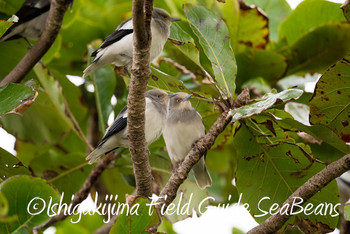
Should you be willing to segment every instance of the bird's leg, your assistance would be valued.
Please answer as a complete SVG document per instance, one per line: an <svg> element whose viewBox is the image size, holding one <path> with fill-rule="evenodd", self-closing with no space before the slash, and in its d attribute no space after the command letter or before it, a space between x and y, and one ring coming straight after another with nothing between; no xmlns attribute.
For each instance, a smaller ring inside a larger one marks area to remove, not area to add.
<svg viewBox="0 0 350 234"><path fill-rule="evenodd" d="M129 76L130 80L131 79L131 75L128 70L127 67L124 66L123 68L125 73Z"/></svg>
<svg viewBox="0 0 350 234"><path fill-rule="evenodd" d="M27 38L23 37L25 41L29 44L29 46L28 50L30 50L33 46L28 40Z"/></svg>

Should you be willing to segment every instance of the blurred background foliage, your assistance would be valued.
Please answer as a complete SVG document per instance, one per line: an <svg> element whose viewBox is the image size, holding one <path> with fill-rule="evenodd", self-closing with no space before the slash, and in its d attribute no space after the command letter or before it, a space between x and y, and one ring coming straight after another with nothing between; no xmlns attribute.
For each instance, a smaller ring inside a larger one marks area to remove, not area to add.
<svg viewBox="0 0 350 234"><path fill-rule="evenodd" d="M179 189L185 202L193 192L192 204L194 208L204 197L211 196L216 199L209 204L238 202L239 193L243 194L242 201L250 204L252 216L260 214L257 203L264 196L271 197L259 207L267 210L274 203L281 203L296 189L327 164L338 159L350 151L346 143L350 141L349 113L350 59L350 26L338 4L320 0L305 0L293 11L285 0L245 0L245 3L234 0L219 1L199 0L154 0L154 6L166 9L172 16L184 19L172 25L170 37L161 56L152 66L152 76L149 81L149 88L160 88L170 93L182 91L193 93L192 105L199 111L208 130L220 114L214 103L226 103L227 98L236 97L243 87L248 87L253 103L230 114L241 114L218 138L206 158L208 169L213 179L213 186L204 191L197 188L192 175ZM9 233L22 229L29 229L47 220L47 216L29 216L23 204L15 209L17 202L38 192L43 196L51 195L55 199L64 193L63 202L71 202L71 195L79 190L93 167L86 162L87 147L86 140L95 147L111 121L126 103L129 78L118 76L110 65L99 69L85 80L81 78L82 72L90 60L88 55L124 20L131 17L131 0L74 0L72 10L66 13L60 33L52 47L21 84L12 84L0 88L0 125L9 133L16 137L16 158L1 148L0 153L0 204L0 233ZM135 191L132 164L127 150L116 150L123 156L104 171L93 190L102 194L118 194L118 202L125 202L125 194L131 194ZM150 146L152 173L161 190L171 175L171 164L162 138ZM4 78L28 51L28 44L23 40L0 42L0 79ZM84 216L79 224L72 224L69 219L55 224L57 233L91 232L103 225L102 216ZM340 200L337 186L334 181L309 201L316 207L324 202L336 204ZM288 220L290 224L304 218L315 224L325 224L331 229L339 225L338 217L300 214ZM0 0L0 18L6 20L18 10L23 1ZM274 98L277 92L288 91L288 99ZM186 217L179 215L172 215L167 219L174 223ZM323 74L317 84L315 92L307 88L319 78L319 74ZM171 223L164 221L160 230L171 230ZM305 91L294 95L287 90L292 87ZM257 222L263 222L268 216L256 217ZM8 27L6 21L1 21L1 27ZM32 184L32 189L20 188Z"/></svg>

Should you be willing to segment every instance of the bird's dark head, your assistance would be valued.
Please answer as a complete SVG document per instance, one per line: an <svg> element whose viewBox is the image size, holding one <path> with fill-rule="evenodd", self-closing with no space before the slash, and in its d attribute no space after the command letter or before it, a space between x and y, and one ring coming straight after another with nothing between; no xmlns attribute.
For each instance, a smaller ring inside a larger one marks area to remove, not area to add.
<svg viewBox="0 0 350 234"><path fill-rule="evenodd" d="M152 16L155 20L159 20L165 23L170 26L171 23L175 21L179 21L182 19L176 18L172 18L168 12L163 9L159 8L153 8L153 11Z"/></svg>
<svg viewBox="0 0 350 234"><path fill-rule="evenodd" d="M146 97L151 99L151 100L159 103L163 105L167 105L168 101L169 101L169 97L167 93L165 91L157 89L153 89L148 91L147 91L145 95Z"/></svg>
<svg viewBox="0 0 350 234"><path fill-rule="evenodd" d="M169 109L173 109L182 110L192 109L192 107L191 103L189 99L190 99L192 95L190 93L190 95L186 93L182 92L178 92L180 93L169 94L170 99L169 102Z"/></svg>

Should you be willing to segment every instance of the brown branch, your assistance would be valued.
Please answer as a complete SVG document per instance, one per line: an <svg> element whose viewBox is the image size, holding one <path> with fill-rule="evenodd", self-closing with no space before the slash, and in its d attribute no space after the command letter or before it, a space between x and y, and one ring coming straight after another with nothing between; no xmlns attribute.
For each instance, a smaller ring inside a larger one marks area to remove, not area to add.
<svg viewBox="0 0 350 234"><path fill-rule="evenodd" d="M301 198L304 203L309 200L312 196L318 192L329 183L341 175L345 172L350 169L350 153L340 159L330 164L320 172L313 176L294 192L280 207L285 207L288 203L290 208L287 212L283 212L283 216L279 211L276 215L271 216L266 220L258 226L254 228L248 232L249 234L258 233L273 233L278 231L292 215L290 215L293 202L296 197Z"/></svg>
<svg viewBox="0 0 350 234"><path fill-rule="evenodd" d="M54 42L60 30L64 14L73 0L52 0L48 17L45 25L45 29L42 34L38 41L29 51L22 59L12 71L0 82L0 87L6 85L10 83L19 83L41 58L48 50Z"/></svg>
<svg viewBox="0 0 350 234"><path fill-rule="evenodd" d="M121 153L117 154L117 155L113 153L108 153L104 158L100 159L96 167L93 168L93 169L85 181L83 186L82 187L74 196L74 198L71 203L72 204L67 207L72 207L70 208L74 209L74 207L86 199L90 192L90 190L104 170L108 167L110 163L120 157L121 157ZM36 227L35 230L46 228L57 222L64 220L64 219L68 216L64 214L64 210L61 213L57 215L52 217L43 225ZM65 212L70 214L72 213L70 210L69 212Z"/></svg>
<svg viewBox="0 0 350 234"><path fill-rule="evenodd" d="M133 166L136 183L136 194L146 197L150 197L152 193L152 180L151 169L148 157L144 130L145 128L145 93L149 78L151 74L150 65L150 55L151 33L150 26L153 7L153 0L133 0L133 11L132 9L134 34L133 43L133 65L131 71L132 74L129 88L128 103L128 116L127 121L130 155L133 162Z"/></svg>

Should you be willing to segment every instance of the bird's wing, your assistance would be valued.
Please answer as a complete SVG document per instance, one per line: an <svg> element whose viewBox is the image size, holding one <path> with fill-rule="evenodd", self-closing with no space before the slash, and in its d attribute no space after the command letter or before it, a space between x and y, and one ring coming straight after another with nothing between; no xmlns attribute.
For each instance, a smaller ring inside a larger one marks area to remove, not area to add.
<svg viewBox="0 0 350 234"><path fill-rule="evenodd" d="M41 4L38 3L40 2L39 0L37 4L35 4L29 1L23 4L22 7L14 14L19 18L19 22L13 25L16 25L24 23L46 12L50 9L50 1L48 0L46 1L41 1Z"/></svg>
<svg viewBox="0 0 350 234"><path fill-rule="evenodd" d="M0 40L10 33L14 28L35 18L46 12L50 9L50 1L48 0L41 1L37 1L29 0L31 1L26 1L21 7L15 14L19 19L17 23L13 24L1 37ZM21 36L19 35L14 35L14 36L8 39L8 40L21 38Z"/></svg>
<svg viewBox="0 0 350 234"><path fill-rule="evenodd" d="M113 123L108 129L106 133L102 139L99 145L101 145L105 143L111 136L116 134L124 129L126 129L125 128L127 124L127 106L125 106L120 112L117 116L116 120Z"/></svg>
<svg viewBox="0 0 350 234"><path fill-rule="evenodd" d="M91 54L91 57L95 57L99 51L100 51L104 48L105 48L110 45L120 40L127 35L133 33L133 29L122 29L118 30L118 29L111 34L107 37L106 38L100 47L95 51Z"/></svg>

